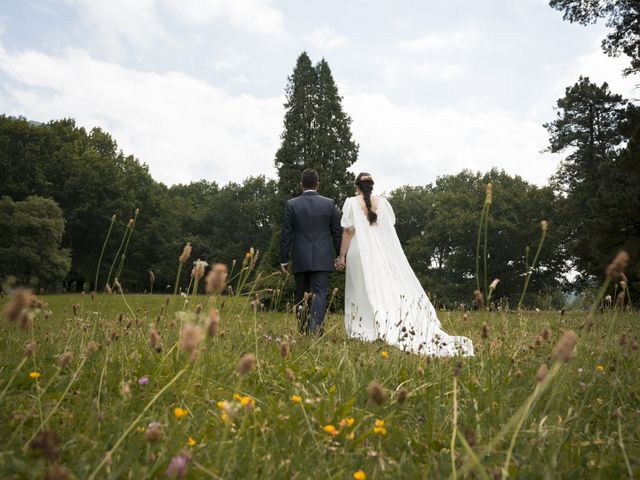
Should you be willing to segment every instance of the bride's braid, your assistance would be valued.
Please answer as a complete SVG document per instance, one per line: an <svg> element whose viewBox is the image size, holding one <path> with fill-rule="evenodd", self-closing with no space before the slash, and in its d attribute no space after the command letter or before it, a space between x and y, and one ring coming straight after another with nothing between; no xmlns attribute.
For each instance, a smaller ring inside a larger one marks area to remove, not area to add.
<svg viewBox="0 0 640 480"><path fill-rule="evenodd" d="M372 176L366 172L362 172L357 176L355 184L357 185L362 192L366 208L367 208L367 217L370 224L373 225L377 220L377 213L372 210L371 196L373 189L374 182Z"/></svg>

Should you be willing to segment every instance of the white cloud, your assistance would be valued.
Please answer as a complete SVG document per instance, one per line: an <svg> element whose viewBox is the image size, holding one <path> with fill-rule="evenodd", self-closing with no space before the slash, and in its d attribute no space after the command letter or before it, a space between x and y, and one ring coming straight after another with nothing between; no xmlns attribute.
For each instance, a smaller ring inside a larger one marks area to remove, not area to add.
<svg viewBox="0 0 640 480"><path fill-rule="evenodd" d="M326 50L349 45L346 37L337 33L334 29L325 26L317 28L308 36L303 39L310 44L319 49Z"/></svg>
<svg viewBox="0 0 640 480"><path fill-rule="evenodd" d="M106 1L84 0L66 0L77 7L81 22L88 37L111 58L118 58L124 56L130 46L142 50L146 50L159 45L176 44L166 31L158 14L156 0L112 0Z"/></svg>
<svg viewBox="0 0 640 480"><path fill-rule="evenodd" d="M406 85L425 80L444 81L460 77L466 70L466 66L458 63L445 63L431 62L409 63L405 62L401 63L391 62L386 62L382 71L386 84L395 88L401 88Z"/></svg>
<svg viewBox="0 0 640 480"><path fill-rule="evenodd" d="M600 47L601 40L599 39L595 48L591 52L577 57L572 63L568 74L563 75L557 86L564 92L564 88L575 83L578 79L580 75L587 77L593 82L600 84L604 82L608 83L611 91L622 95L627 98L631 98L640 96L640 90L636 89L640 82L637 76L625 77L622 74L623 70L629 66L628 57L624 56L618 57L610 57L603 53Z"/></svg>
<svg viewBox="0 0 640 480"><path fill-rule="evenodd" d="M417 39L402 41L398 43L398 49L414 52L448 52L452 51L467 52L474 50L478 43L478 32L470 30L461 30L457 31L435 33L431 33Z"/></svg>
<svg viewBox="0 0 640 480"><path fill-rule="evenodd" d="M165 6L179 17L191 24L200 24L220 19L227 21L233 26L249 31L265 34L281 33L283 29L283 14L273 6L271 0L163 0Z"/></svg>
<svg viewBox="0 0 640 480"><path fill-rule="evenodd" d="M354 137L360 144L359 160L353 169L369 171L378 177L381 189L388 190L404 184L425 184L434 180L437 176L457 173L464 168L476 171L486 171L493 167L503 168L511 174L517 174L538 184L546 184L548 178L555 170L558 160L555 155L538 153L547 143L546 133L537 119L519 116L511 112L476 105L463 108L445 108L431 109L412 104L404 105L395 104L382 94L343 91L346 111L352 116Z"/></svg>
<svg viewBox="0 0 640 480"><path fill-rule="evenodd" d="M170 184L204 178L221 182L243 179L250 174L273 173L273 158L279 142L283 111L283 97L260 99L248 95L233 96L214 86L179 73L160 74L136 71L111 63L96 60L83 51L68 49L61 58L36 52L10 53L0 47L0 73L3 79L0 89L0 111L10 115L22 115L30 119L42 121L64 117L74 117L79 124L88 128L99 126L111 133L125 153L135 155L149 165L153 177Z"/></svg>
<svg viewBox="0 0 640 480"><path fill-rule="evenodd" d="M450 80L463 74L466 68L463 64L451 64L445 63L441 64L428 62L424 62L414 66L413 68L417 73L443 80Z"/></svg>

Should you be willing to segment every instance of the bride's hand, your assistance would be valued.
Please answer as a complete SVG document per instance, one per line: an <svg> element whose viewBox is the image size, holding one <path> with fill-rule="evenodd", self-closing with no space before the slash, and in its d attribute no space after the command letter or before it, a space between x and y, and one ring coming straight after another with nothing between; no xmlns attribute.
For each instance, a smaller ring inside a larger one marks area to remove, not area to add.
<svg viewBox="0 0 640 480"><path fill-rule="evenodd" d="M335 262L335 266L338 271L342 271L345 269L346 265L346 260L344 256L341 256L337 258Z"/></svg>

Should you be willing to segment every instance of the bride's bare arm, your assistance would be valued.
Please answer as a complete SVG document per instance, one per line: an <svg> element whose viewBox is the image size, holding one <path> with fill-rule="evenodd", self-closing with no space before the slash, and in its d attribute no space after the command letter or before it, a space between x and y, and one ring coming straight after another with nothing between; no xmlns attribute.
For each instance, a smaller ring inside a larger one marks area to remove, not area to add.
<svg viewBox="0 0 640 480"><path fill-rule="evenodd" d="M342 235L341 245L340 250L340 254L337 261L337 266L339 270L342 270L346 264L346 256L348 252L351 241L354 234L354 229L344 229Z"/></svg>

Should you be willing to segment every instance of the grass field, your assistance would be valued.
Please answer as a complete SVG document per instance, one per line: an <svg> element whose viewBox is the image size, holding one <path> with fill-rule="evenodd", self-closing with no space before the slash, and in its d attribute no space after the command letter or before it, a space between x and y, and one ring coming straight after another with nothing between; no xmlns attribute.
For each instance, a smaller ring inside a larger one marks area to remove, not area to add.
<svg viewBox="0 0 640 480"><path fill-rule="evenodd" d="M453 478L500 478L638 478L640 471L640 357L637 340L640 333L640 315L614 312L596 315L591 323L584 312L481 313L439 312L445 330L473 338L477 357L463 359L458 377L453 376L457 359L432 359L404 353L381 343L367 344L345 338L341 315L329 315L324 338L299 337L292 315L269 312L255 314L245 298L217 299L221 317L218 336L206 336L213 299L172 297L165 308L166 296L120 295L40 297L48 305L34 312L31 328L21 329L17 323L2 322L0 381L0 478L41 478L47 471L51 478L64 478L65 468L71 478L153 478L173 474L190 478ZM574 358L567 363L553 360L552 349L567 328L579 334ZM198 343L199 330L190 329L180 343L180 330L191 323L202 326L202 340ZM255 364L243 358L244 375L236 371L242 353L255 354ZM150 346L150 330L158 331L162 352ZM541 364L549 366L544 380L535 380ZM35 352L25 355L25 346L36 340ZM382 385L382 391L368 392L373 381ZM193 314L196 304L204 305L200 316Z"/></svg>

